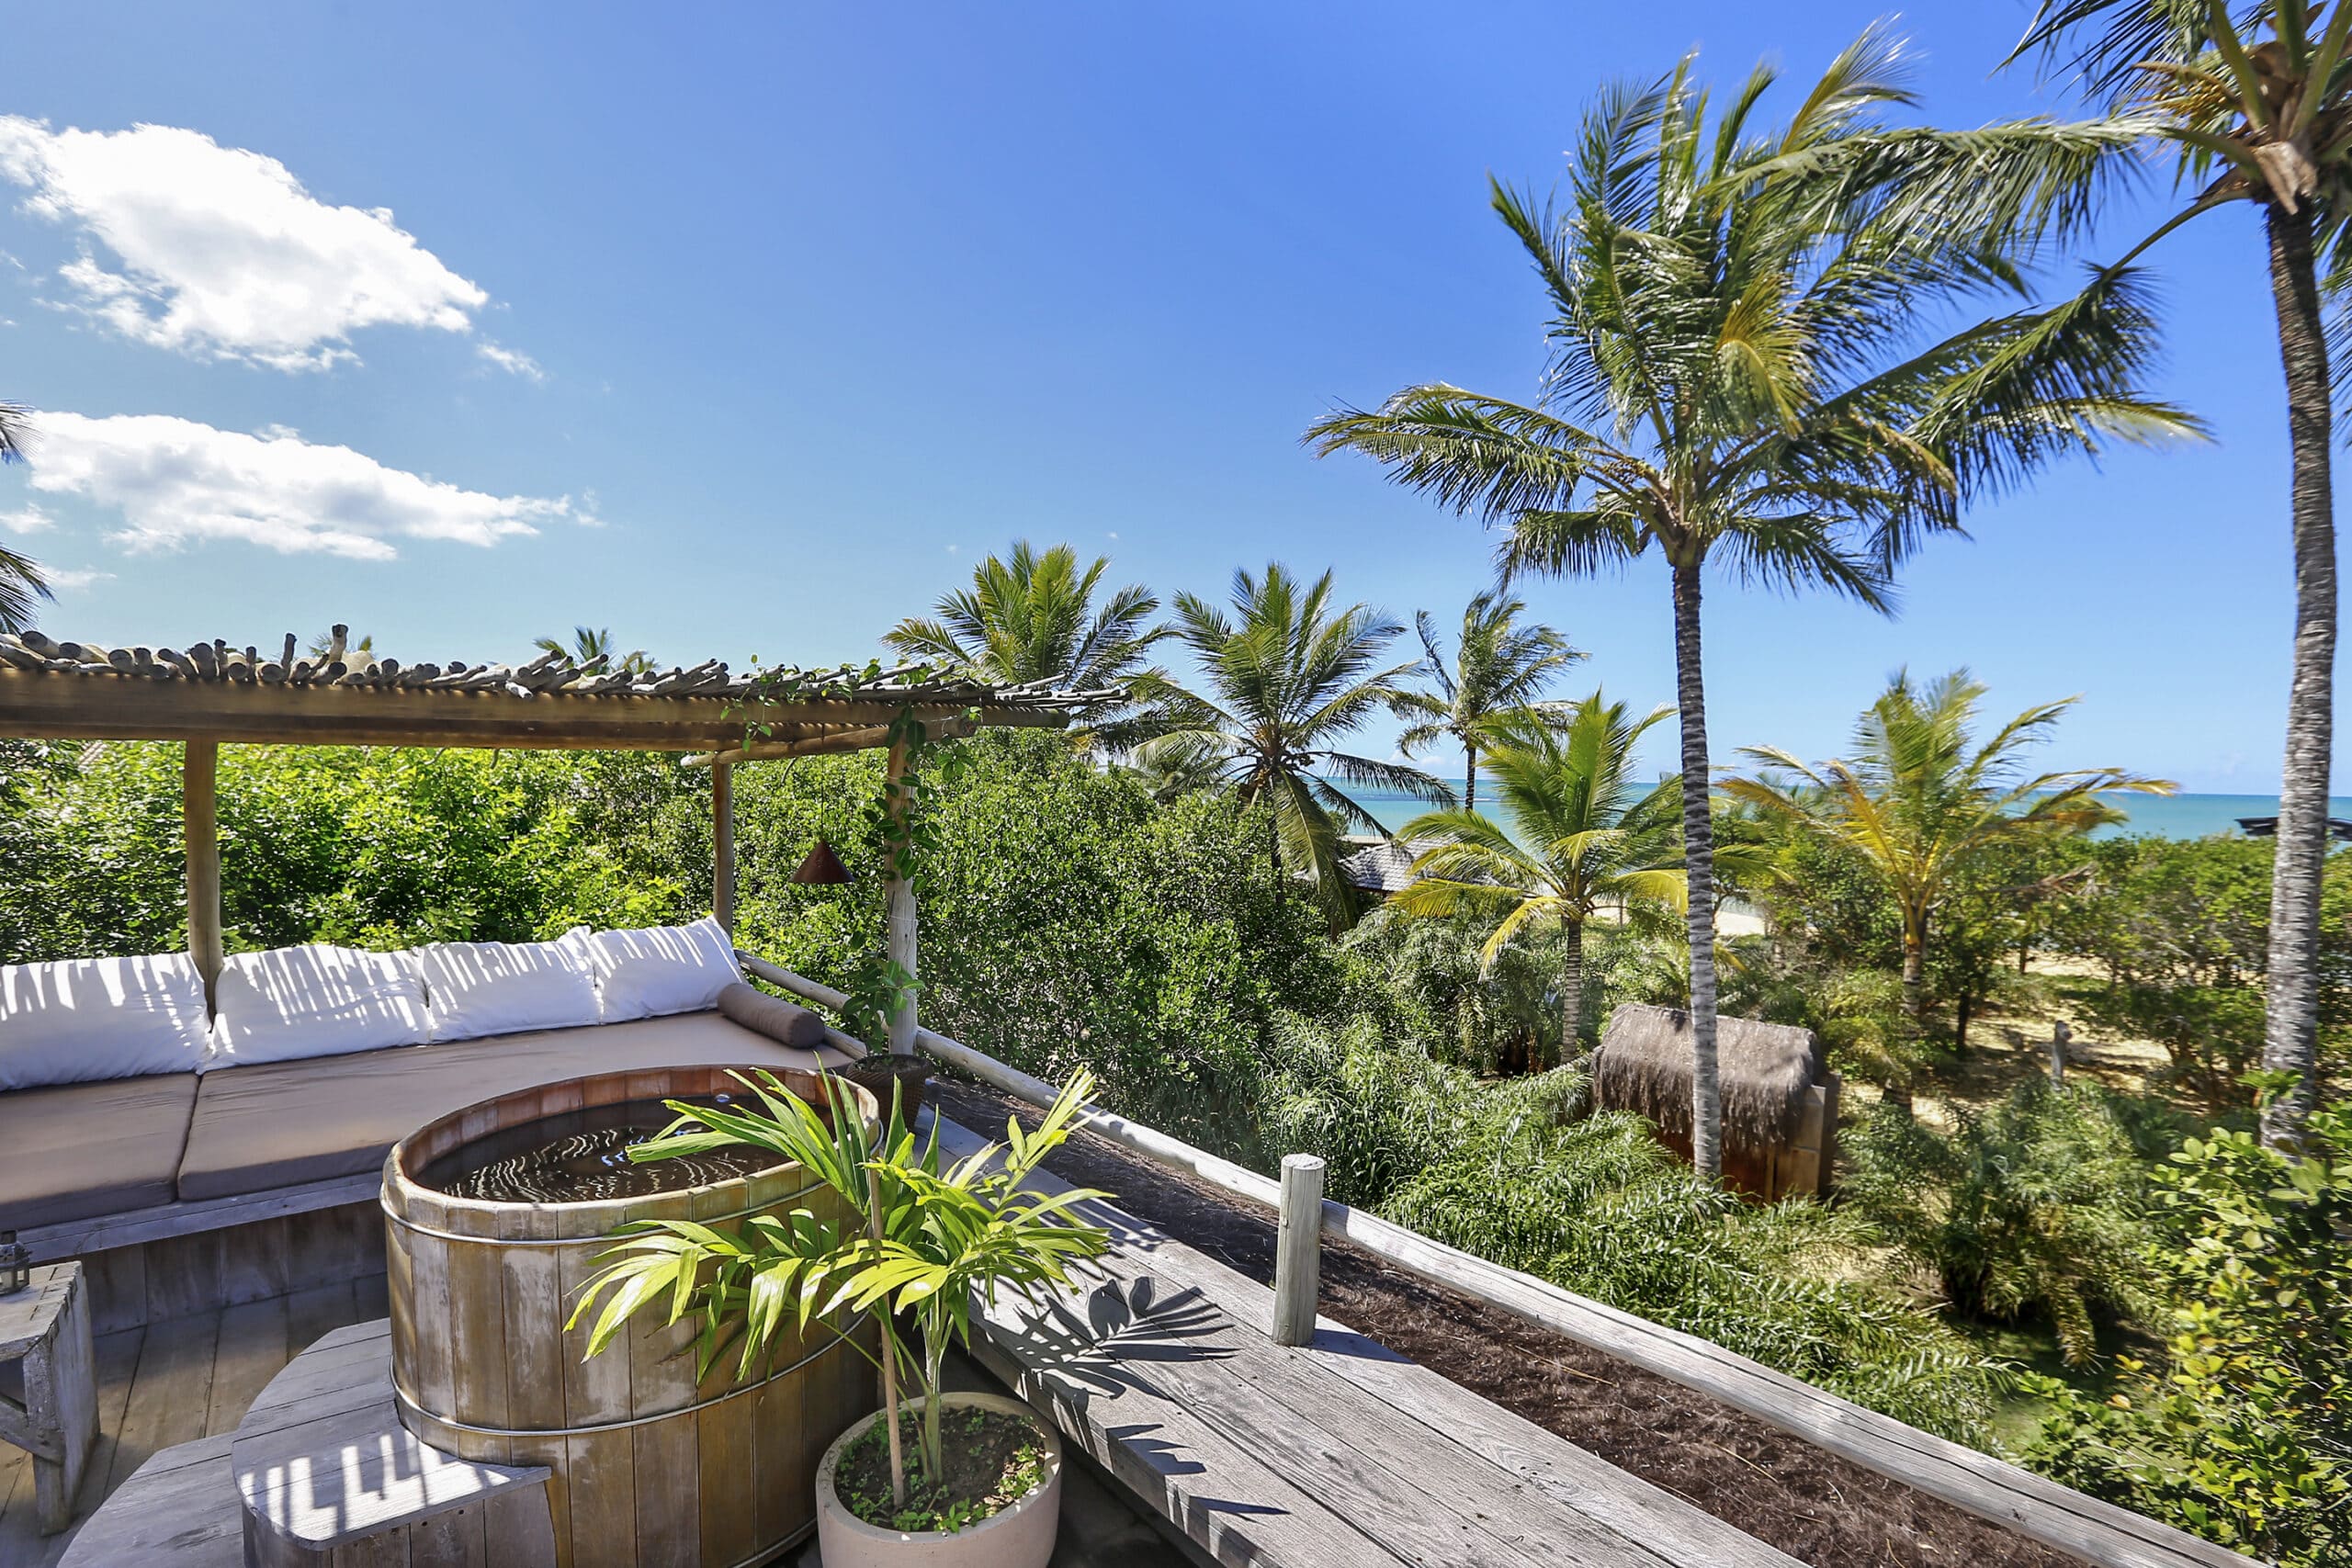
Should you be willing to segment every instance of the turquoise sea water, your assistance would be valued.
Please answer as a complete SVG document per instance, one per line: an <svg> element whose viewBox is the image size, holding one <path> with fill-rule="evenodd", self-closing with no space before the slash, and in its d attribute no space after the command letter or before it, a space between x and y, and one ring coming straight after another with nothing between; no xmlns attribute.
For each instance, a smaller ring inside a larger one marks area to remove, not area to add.
<svg viewBox="0 0 2352 1568"><path fill-rule="evenodd" d="M2278 807L2276 795L2185 794L2169 796L2119 795L2113 803L2130 814L2127 823L2098 830L2094 836L2138 835L2192 840L2214 834L2238 832L2237 818L2276 815ZM1386 792L1358 790L1350 793L1383 825L1393 831L1426 807L1409 797ZM2330 815L2352 820L2352 797L2341 796L2332 798Z"/></svg>

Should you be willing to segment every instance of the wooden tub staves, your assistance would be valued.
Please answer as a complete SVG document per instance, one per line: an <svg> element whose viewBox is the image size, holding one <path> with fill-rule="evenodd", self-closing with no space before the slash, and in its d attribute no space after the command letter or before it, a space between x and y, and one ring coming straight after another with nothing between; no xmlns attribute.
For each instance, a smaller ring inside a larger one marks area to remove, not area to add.
<svg viewBox="0 0 2352 1568"><path fill-rule="evenodd" d="M567 1330L565 1321L616 1224L655 1217L718 1221L798 1208L838 1218L846 1207L795 1163L671 1192L594 1201L521 1203L454 1197L420 1179L436 1159L494 1133L600 1105L744 1093L724 1067L679 1067L584 1077L490 1100L427 1124L391 1150L384 1175L394 1386L401 1422L423 1442L470 1460L548 1466L559 1561L568 1568L626 1568L660 1563L724 1568L762 1560L811 1528L814 1469L831 1437L876 1405L873 1365L830 1326L813 1323L805 1340L784 1329L767 1363L739 1382L729 1354L697 1385L691 1322L664 1328L645 1314L599 1356L586 1356L589 1323ZM796 1095L822 1104L818 1075L787 1071L777 1075Z"/></svg>

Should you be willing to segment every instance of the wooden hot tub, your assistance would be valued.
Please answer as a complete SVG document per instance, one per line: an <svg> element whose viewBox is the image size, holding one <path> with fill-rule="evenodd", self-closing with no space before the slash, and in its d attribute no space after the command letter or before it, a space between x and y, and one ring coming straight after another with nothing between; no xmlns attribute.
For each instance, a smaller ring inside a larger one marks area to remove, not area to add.
<svg viewBox="0 0 2352 1568"><path fill-rule="evenodd" d="M654 1217L722 1220L798 1208L837 1218L844 1205L796 1164L780 1163L661 1193L572 1201L527 1201L455 1196L433 1184L478 1148L493 1150L628 1117L622 1108L669 1099L748 1098L725 1066L662 1068L575 1079L492 1099L429 1123L395 1146L387 1161L381 1199L387 1224L393 1378L401 1420L423 1442L470 1460L548 1466L559 1562L570 1568L616 1568L677 1563L722 1568L761 1561L812 1527L814 1469L831 1438L877 1404L872 1364L854 1348L816 1323L804 1342L784 1328L769 1366L738 1383L730 1351L696 1384L691 1321L662 1329L643 1314L601 1355L586 1357L589 1323L567 1332L565 1321L616 1224ZM796 1095L823 1104L819 1076L789 1071L777 1075Z"/></svg>

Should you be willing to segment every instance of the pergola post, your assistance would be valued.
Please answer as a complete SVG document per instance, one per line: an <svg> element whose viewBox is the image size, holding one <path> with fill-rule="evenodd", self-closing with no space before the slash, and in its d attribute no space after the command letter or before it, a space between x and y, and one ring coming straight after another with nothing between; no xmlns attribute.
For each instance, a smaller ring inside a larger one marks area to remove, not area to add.
<svg viewBox="0 0 2352 1568"><path fill-rule="evenodd" d="M894 854L887 874L888 915L886 956L903 972L910 987L918 971L917 908L913 889L902 874L899 863L905 856ZM903 739L889 747L886 776L886 797L896 837L906 825L909 805L905 784L910 750ZM914 1055L917 1018L915 996L910 989L890 1019L889 1047L892 1055Z"/></svg>
<svg viewBox="0 0 2352 1568"><path fill-rule="evenodd" d="M711 767L714 857L713 916L731 938L735 928L736 878L735 829L731 784L732 764L721 762Z"/></svg>
<svg viewBox="0 0 2352 1568"><path fill-rule="evenodd" d="M223 963L220 856L216 812L217 742L191 740L186 744L183 772L183 806L188 952L204 982L209 1006Z"/></svg>

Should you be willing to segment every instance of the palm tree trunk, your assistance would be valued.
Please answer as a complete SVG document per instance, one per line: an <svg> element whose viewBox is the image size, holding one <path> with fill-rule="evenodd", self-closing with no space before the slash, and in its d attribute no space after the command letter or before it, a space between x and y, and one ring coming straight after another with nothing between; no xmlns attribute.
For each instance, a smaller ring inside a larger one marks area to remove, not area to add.
<svg viewBox="0 0 2352 1568"><path fill-rule="evenodd" d="M1716 1047L1717 980L1715 960L1710 765L1702 661L1700 560L1674 565L1673 598L1682 771L1681 785L1690 963L1690 1013L1693 1039L1693 1166L1702 1178L1719 1180L1722 1169L1720 1088Z"/></svg>
<svg viewBox="0 0 2352 1568"><path fill-rule="evenodd" d="M1464 809L1476 810L1477 778L1477 755L1475 743L1464 741L1465 761L1465 779Z"/></svg>
<svg viewBox="0 0 2352 1568"><path fill-rule="evenodd" d="M2330 456L2331 382L2313 259L2312 209L2290 214L2273 205L2267 214L2271 275L2286 382L2293 463L2292 532L2295 557L2296 628L2268 934L2264 1068L2293 1075L2294 1086L2265 1110L2262 1135L2273 1147L2296 1145L2316 1094L2317 956L2332 739L2332 678L2337 611Z"/></svg>
<svg viewBox="0 0 2352 1568"><path fill-rule="evenodd" d="M1579 919L1564 921L1563 935L1565 951L1560 979L1563 1031L1561 1063L1565 1066L1580 1055L1580 1028L1583 1007L1583 923Z"/></svg>

